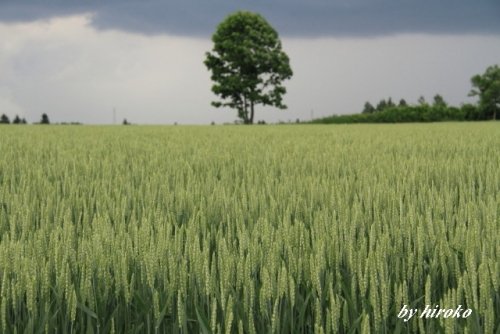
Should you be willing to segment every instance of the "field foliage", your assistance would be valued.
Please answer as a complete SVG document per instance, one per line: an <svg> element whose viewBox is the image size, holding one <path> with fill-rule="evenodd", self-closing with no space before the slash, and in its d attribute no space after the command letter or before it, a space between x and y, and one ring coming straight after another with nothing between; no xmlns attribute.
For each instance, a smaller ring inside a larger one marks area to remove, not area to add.
<svg viewBox="0 0 500 334"><path fill-rule="evenodd" d="M408 125L339 125L172 127L0 126L0 332L115 333L288 333L292 332L341 333L414 333L498 332L500 320L500 123L444 123ZM466 319L396 319L403 304L422 309L428 304L445 308L470 307L474 312Z"/></svg>

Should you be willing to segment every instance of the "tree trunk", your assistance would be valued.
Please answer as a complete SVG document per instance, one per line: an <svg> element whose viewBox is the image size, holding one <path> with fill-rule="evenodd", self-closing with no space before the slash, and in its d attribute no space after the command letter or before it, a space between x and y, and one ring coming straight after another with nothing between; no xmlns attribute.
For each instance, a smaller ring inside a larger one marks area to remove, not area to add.
<svg viewBox="0 0 500 334"><path fill-rule="evenodd" d="M250 115L249 124L253 124L254 118L254 102L252 101L250 101Z"/></svg>
<svg viewBox="0 0 500 334"><path fill-rule="evenodd" d="M500 101L493 101L492 103L492 107L493 113L492 118L494 121L498 118L496 117L497 115L497 110L499 110L500 108Z"/></svg>
<svg viewBox="0 0 500 334"><path fill-rule="evenodd" d="M248 110L248 106L246 96L243 96L243 120L244 124L249 124Z"/></svg>

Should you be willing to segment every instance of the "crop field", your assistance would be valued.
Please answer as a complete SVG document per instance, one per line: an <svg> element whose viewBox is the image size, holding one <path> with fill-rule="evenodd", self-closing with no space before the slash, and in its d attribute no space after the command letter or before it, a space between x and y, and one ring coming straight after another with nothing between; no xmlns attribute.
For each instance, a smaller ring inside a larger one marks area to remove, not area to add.
<svg viewBox="0 0 500 334"><path fill-rule="evenodd" d="M0 333L403 333L499 333L500 324L500 122L467 123L377 125L185 126L0 126ZM467 316L399 317L404 306L422 311L428 305L435 309L471 310Z"/></svg>

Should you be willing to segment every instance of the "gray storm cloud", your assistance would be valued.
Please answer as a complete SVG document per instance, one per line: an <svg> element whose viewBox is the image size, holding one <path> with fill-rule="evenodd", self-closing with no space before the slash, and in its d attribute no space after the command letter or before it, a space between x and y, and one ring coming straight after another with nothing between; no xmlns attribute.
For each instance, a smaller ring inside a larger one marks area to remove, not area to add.
<svg viewBox="0 0 500 334"><path fill-rule="evenodd" d="M144 1L117 0L101 1L94 0L73 2L58 0L25 0L21 1L3 0L0 4L0 22L25 22L61 16L85 13L93 13L91 24L98 29L120 30L144 34L171 34L185 36L210 36L216 25L225 15L236 10L247 10L258 11L268 18L282 35L297 37L349 37L358 36L365 37L407 33L450 34L500 34L500 2L496 0L445 0L441 1L361 0L276 0L272 1L260 0L246 0L240 1L222 0L200 1L191 0L171 1L148 0Z"/></svg>
<svg viewBox="0 0 500 334"><path fill-rule="evenodd" d="M288 91L284 101L290 108L285 111L262 107L257 110L257 119L274 122L359 112L366 100L374 104L382 98L405 99L412 104L422 95L429 99L438 92L452 105L473 101L467 95L470 89L470 78L500 60L500 4L498 0L457 1L375 0L237 0L184 1L126 0L88 0L84 1L50 0L0 0L0 114L5 113L12 119L17 114L31 122L38 121L42 113L48 113L52 122L82 122L88 124L109 124L114 121L114 109L118 120L125 118L134 123L149 124L203 124L231 122L235 119L234 111L211 108L210 102L215 98L210 90L210 76L203 64L204 54L213 46L209 38L220 21L229 13L240 9L261 12L280 33L284 48L290 57L295 76L286 84Z"/></svg>

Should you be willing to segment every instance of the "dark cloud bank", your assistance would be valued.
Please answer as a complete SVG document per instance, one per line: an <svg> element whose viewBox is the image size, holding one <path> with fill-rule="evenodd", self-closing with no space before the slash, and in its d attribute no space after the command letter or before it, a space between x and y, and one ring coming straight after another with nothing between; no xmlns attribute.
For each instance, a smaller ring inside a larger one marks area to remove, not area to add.
<svg viewBox="0 0 500 334"><path fill-rule="evenodd" d="M339 37L366 36L376 36L401 33L458 34L500 34L500 0L494 0L350 0L201 0L164 1L154 0L96 0L78 1L56 0L0 0L0 22L24 22L82 13L92 13L92 25L98 29L115 29L144 34L159 34L166 33L187 36L209 36L214 30L216 25L228 14L237 10L250 10L262 13L282 35L310 37L331 36Z"/></svg>

